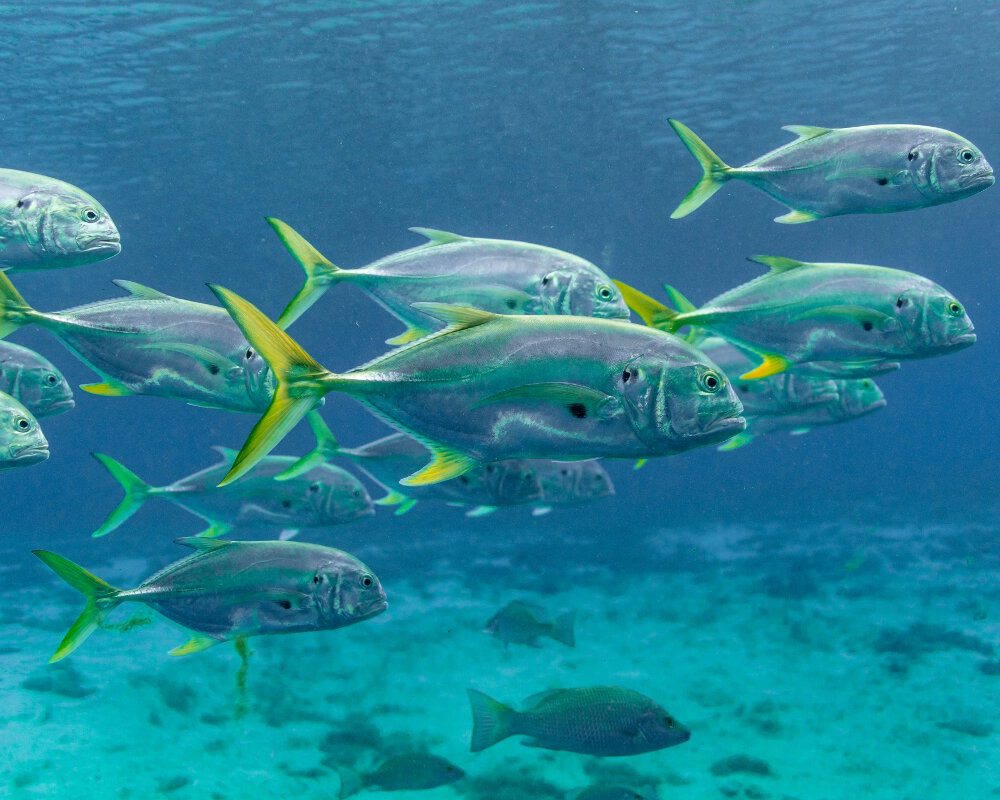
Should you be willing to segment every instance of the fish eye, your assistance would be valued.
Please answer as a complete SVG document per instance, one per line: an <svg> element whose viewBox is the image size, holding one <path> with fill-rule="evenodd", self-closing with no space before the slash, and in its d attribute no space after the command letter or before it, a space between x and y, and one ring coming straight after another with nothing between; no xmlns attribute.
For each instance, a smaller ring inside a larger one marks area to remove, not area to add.
<svg viewBox="0 0 1000 800"><path fill-rule="evenodd" d="M319 491L321 487L320 481L315 481L309 485L308 490L311 494Z"/></svg>
<svg viewBox="0 0 1000 800"><path fill-rule="evenodd" d="M88 208L84 209L82 213L82 218L87 222L94 222L98 220L100 216L97 211L92 208Z"/></svg>
<svg viewBox="0 0 1000 800"><path fill-rule="evenodd" d="M249 348L246 351L245 356L248 361L254 358L254 350Z"/></svg>
<svg viewBox="0 0 1000 800"><path fill-rule="evenodd" d="M323 581L323 577L320 573L316 573L313 578L312 582L315 586L319 584Z"/></svg>
<svg viewBox="0 0 1000 800"><path fill-rule="evenodd" d="M45 376L45 383L51 386L55 386L58 382L57 378L54 374L50 373Z"/></svg>
<svg viewBox="0 0 1000 800"><path fill-rule="evenodd" d="M358 498L361 496L361 490L359 489L354 489L353 492L353 497Z"/></svg>
<svg viewBox="0 0 1000 800"><path fill-rule="evenodd" d="M27 418L23 417L18 417L14 419L14 424L17 429L22 432L28 432L31 428L31 422Z"/></svg>
<svg viewBox="0 0 1000 800"><path fill-rule="evenodd" d="M630 379L632 375L631 371L627 368L622 371L622 379L623 383L627 383Z"/></svg>
<svg viewBox="0 0 1000 800"><path fill-rule="evenodd" d="M910 150L907 156L908 161L912 161L920 157L920 153L918 149L915 148Z"/></svg>
<svg viewBox="0 0 1000 800"><path fill-rule="evenodd" d="M604 284L602 284L597 287L596 293L599 298L606 301L611 299L613 297L613 293L610 287Z"/></svg>
<svg viewBox="0 0 1000 800"><path fill-rule="evenodd" d="M951 301L948 306L948 310L950 314L956 317L961 316L963 312L962 306L955 301Z"/></svg>
<svg viewBox="0 0 1000 800"><path fill-rule="evenodd" d="M548 285L551 279L549 275L547 275L543 277L542 281L542 285Z"/></svg>
<svg viewBox="0 0 1000 800"><path fill-rule="evenodd" d="M371 588L374 584L374 578L369 574L366 573L360 576L359 581L360 585L364 588Z"/></svg>
<svg viewBox="0 0 1000 800"><path fill-rule="evenodd" d="M701 378L701 386L707 391L711 393L716 393L722 388L722 378L714 372L708 371Z"/></svg>
<svg viewBox="0 0 1000 800"><path fill-rule="evenodd" d="M966 148L962 148L958 153L958 157L959 161L967 164L971 163L975 160L976 156L973 150Z"/></svg>
<svg viewBox="0 0 1000 800"><path fill-rule="evenodd" d="M676 726L676 720L671 717L670 715L663 717L663 721L666 727L671 729Z"/></svg>
<svg viewBox="0 0 1000 800"><path fill-rule="evenodd" d="M908 299L900 295L896 302L896 308L902 308L908 305Z"/></svg>

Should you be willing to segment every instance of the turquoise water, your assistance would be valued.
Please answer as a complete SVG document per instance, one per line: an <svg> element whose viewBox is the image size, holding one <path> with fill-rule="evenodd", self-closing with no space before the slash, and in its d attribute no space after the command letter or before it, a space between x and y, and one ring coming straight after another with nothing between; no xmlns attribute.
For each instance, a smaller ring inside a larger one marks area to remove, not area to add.
<svg viewBox="0 0 1000 800"><path fill-rule="evenodd" d="M856 7L818 3L252 3L10 3L0 6L0 71L5 89L0 165L59 177L92 192L114 216L122 235L122 255L87 268L14 276L30 303L48 311L117 295L112 278L134 279L179 297L214 303L204 282L222 283L276 315L297 289L302 275L261 218L273 214L291 223L341 267L354 267L417 243L410 225L535 242L574 252L649 293L666 280L700 303L760 272L743 258L756 253L902 267L940 281L966 304L980 338L973 348L878 379L889 405L863 420L794 437L776 433L730 454L709 448L647 464L608 463L616 496L540 517L516 508L478 519L427 501L398 518L387 508L358 523L300 535L357 554L379 574L391 605L384 615L342 631L254 639L242 688L239 656L228 646L178 659L166 655L188 635L161 619L128 631L100 631L58 666L45 663L80 608L80 600L29 554L32 547L59 551L116 585L131 586L185 552L171 541L205 527L183 510L153 500L111 537L90 539L122 494L88 452L108 452L154 484L166 483L213 463L212 445L240 446L255 419L153 398L103 398L77 392L74 411L42 421L53 455L39 467L3 473L6 502L0 542L0 794L16 797L336 797L340 767L368 770L387 755L426 749L462 767L467 777L414 798L563 797L594 782L622 784L662 798L981 798L1000 793L997 539L995 377L999 361L992 243L997 189L961 202L906 214L846 217L792 227L772 223L785 209L746 185L730 185L684 221L667 217L698 177L698 167L665 122L668 115L687 122L729 163L742 163L788 140L780 126L910 122L957 130L1000 161L995 108L997 12L990 4L883 1ZM511 704L545 688L622 685L651 696L692 731L688 743L646 755L609 759L520 747L516 739L470 754L469 686ZM330 368L345 369L380 354L400 326L353 286L336 286L296 324L295 336ZM481 631L488 619L513 598L577 614L576 645L504 646ZM323 413L340 441L357 446L388 431L351 400L330 397ZM26 329L11 337L54 360L75 386L95 378L46 332ZM312 444L304 425L280 449L303 454Z"/></svg>

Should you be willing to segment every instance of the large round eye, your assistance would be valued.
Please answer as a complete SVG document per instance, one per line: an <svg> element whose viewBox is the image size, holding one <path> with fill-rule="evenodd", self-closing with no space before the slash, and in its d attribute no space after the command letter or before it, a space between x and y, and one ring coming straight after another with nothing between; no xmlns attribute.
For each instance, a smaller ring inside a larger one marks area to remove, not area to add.
<svg viewBox="0 0 1000 800"><path fill-rule="evenodd" d="M374 578L370 574L364 573L359 577L359 582L362 587L366 589L371 588L374 584Z"/></svg>
<svg viewBox="0 0 1000 800"><path fill-rule="evenodd" d="M962 148L957 154L960 162L968 164L973 162L976 158L975 152L967 148Z"/></svg>
<svg viewBox="0 0 1000 800"><path fill-rule="evenodd" d="M905 307L909 302L906 297L900 296L896 302L896 307L901 308Z"/></svg>
<svg viewBox="0 0 1000 800"><path fill-rule="evenodd" d="M83 220L87 222L96 222L100 217L99 213L95 210L89 207L83 210L82 215Z"/></svg>
<svg viewBox="0 0 1000 800"><path fill-rule="evenodd" d="M311 581L315 585L319 585L323 581L323 577L321 573L316 573Z"/></svg>
<svg viewBox="0 0 1000 800"><path fill-rule="evenodd" d="M721 378L716 372L708 371L703 374L700 381L702 386L707 392L714 393L718 392L721 388L723 383Z"/></svg>
<svg viewBox="0 0 1000 800"><path fill-rule="evenodd" d="M14 425L17 430L21 432L26 432L30 430L32 426L30 421L26 417L19 416L14 419Z"/></svg>
<svg viewBox="0 0 1000 800"><path fill-rule="evenodd" d="M622 379L623 383L627 383L631 379L632 375L631 371L627 368L625 368L622 373Z"/></svg>
<svg viewBox="0 0 1000 800"><path fill-rule="evenodd" d="M665 726L669 729L671 729L675 727L677 723L672 717L668 715L668 716L664 717L663 721Z"/></svg>
<svg viewBox="0 0 1000 800"><path fill-rule="evenodd" d="M58 384L58 379L56 375L50 373L45 376L44 380L46 384L50 386L54 386Z"/></svg>
<svg viewBox="0 0 1000 800"><path fill-rule="evenodd" d="M951 315L956 317L960 317L963 313L962 307L959 303L955 301L951 301L948 306L948 310Z"/></svg>
<svg viewBox="0 0 1000 800"><path fill-rule="evenodd" d="M361 496L361 490L359 489L354 489L353 492L353 497L358 498L362 497Z"/></svg>
<svg viewBox="0 0 1000 800"><path fill-rule="evenodd" d="M613 296L613 290L608 285L602 284L597 286L596 291L597 296L601 299L606 301L610 300Z"/></svg>
<svg viewBox="0 0 1000 800"><path fill-rule="evenodd" d="M253 359L254 355L254 353L253 349L248 348L246 351L245 356L248 361Z"/></svg>

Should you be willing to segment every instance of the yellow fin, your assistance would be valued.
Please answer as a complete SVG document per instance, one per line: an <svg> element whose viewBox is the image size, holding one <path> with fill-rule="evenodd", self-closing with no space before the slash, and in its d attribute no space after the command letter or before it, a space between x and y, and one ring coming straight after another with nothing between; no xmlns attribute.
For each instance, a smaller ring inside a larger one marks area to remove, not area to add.
<svg viewBox="0 0 1000 800"><path fill-rule="evenodd" d="M796 224L810 222L820 218L816 213L793 210L785 214L775 218L774 221L778 223L789 224Z"/></svg>
<svg viewBox="0 0 1000 800"><path fill-rule="evenodd" d="M754 435L748 431L743 431L719 446L716 450L723 452L731 451L742 447L753 441Z"/></svg>
<svg viewBox="0 0 1000 800"><path fill-rule="evenodd" d="M113 384L109 382L85 384L79 386L79 388L86 392L96 395L114 397L126 396L134 394L131 389L119 384Z"/></svg>
<svg viewBox="0 0 1000 800"><path fill-rule="evenodd" d="M183 656L203 651L219 643L220 640L200 634L196 634L187 642L169 651L169 654L173 656Z"/></svg>
<svg viewBox="0 0 1000 800"><path fill-rule="evenodd" d="M431 331L415 326L410 325L405 332L389 339L385 340L385 343L392 346L399 346L413 342L430 335Z"/></svg>
<svg viewBox="0 0 1000 800"><path fill-rule="evenodd" d="M428 485L448 480L459 476L476 466L479 462L469 456L441 445L421 440L424 445L431 449L432 455L432 461L421 469L399 481L400 485L409 486Z"/></svg>
<svg viewBox="0 0 1000 800"><path fill-rule="evenodd" d="M389 489L386 495L372 502L376 505L383 506L395 506L405 503L409 498L404 494L395 490Z"/></svg>
<svg viewBox="0 0 1000 800"><path fill-rule="evenodd" d="M754 380L769 377L780 373L786 370L791 363L789 360L781 356L773 354L764 354L762 363L755 369L740 376L741 380Z"/></svg>
<svg viewBox="0 0 1000 800"><path fill-rule="evenodd" d="M633 468L634 470L638 470L642 468L647 462L649 458L641 458L636 461Z"/></svg>
<svg viewBox="0 0 1000 800"><path fill-rule="evenodd" d="M677 313L658 301L622 282L615 280L614 282L621 292L627 306L639 316L647 326L672 331L671 320Z"/></svg>

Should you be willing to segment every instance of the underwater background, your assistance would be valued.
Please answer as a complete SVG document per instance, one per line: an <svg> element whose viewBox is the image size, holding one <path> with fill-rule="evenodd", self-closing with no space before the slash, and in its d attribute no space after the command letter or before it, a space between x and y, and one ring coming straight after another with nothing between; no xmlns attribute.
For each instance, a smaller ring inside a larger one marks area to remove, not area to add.
<svg viewBox="0 0 1000 800"><path fill-rule="evenodd" d="M750 187L730 184L689 219L667 218L701 173L666 122L668 115L691 125L729 164L741 164L790 139L782 124L844 126L896 122L940 126L969 137L989 158L1000 159L995 97L1000 9L989 3L884 0L862 4L750 2L258 2L248 3L15 2L0 5L0 166L53 175L88 190L109 210L122 235L122 255L87 267L16 276L18 289L37 309L54 310L121 294L110 279L131 279L180 297L214 304L205 282L227 285L275 317L301 284L301 273L262 218L286 219L337 265L352 268L419 243L411 225L544 244L586 257L614 277L655 294L666 280L698 304L760 273L752 254L894 266L927 275L963 301L980 337L974 347L878 378L889 405L871 417L794 437L776 433L728 454L707 448L645 465L607 461L617 494L591 505L534 518L527 509L504 509L481 519L426 501L399 518L386 509L359 523L299 535L356 554L378 573L390 601L385 615L340 632L254 639L245 688L237 686L238 657L229 646L177 660L165 654L186 635L163 621L131 632L100 631L65 663L46 664L81 600L33 558L32 547L58 551L116 585L131 585L184 553L171 540L201 530L199 519L155 499L111 537L91 538L122 492L89 453L107 452L156 485L216 462L211 445L239 446L256 419L153 398L103 398L76 392L76 409L43 422L53 455L40 467L4 472L0 572L0 797L330 797L339 792L337 769L424 747L465 769L464 779L415 798L563 797L590 783L617 783L671 798L982 798L1000 795L1000 561L996 392L1000 355L995 258L997 189L961 202L904 214L847 216L791 227L772 223L784 208ZM625 685L657 699L692 731L679 747L621 760L523 748L514 740L471 754L468 686L510 703L551 687ZM382 353L400 325L353 286L336 286L294 326L297 340L331 369L346 369ZM577 614L576 645L504 646L482 632L486 620L513 598ZM352 400L330 396L323 413L340 442L356 446L389 431ZM53 359L74 387L94 376L46 331L25 329L10 338ZM313 445L302 425L278 451L301 455Z"/></svg>

